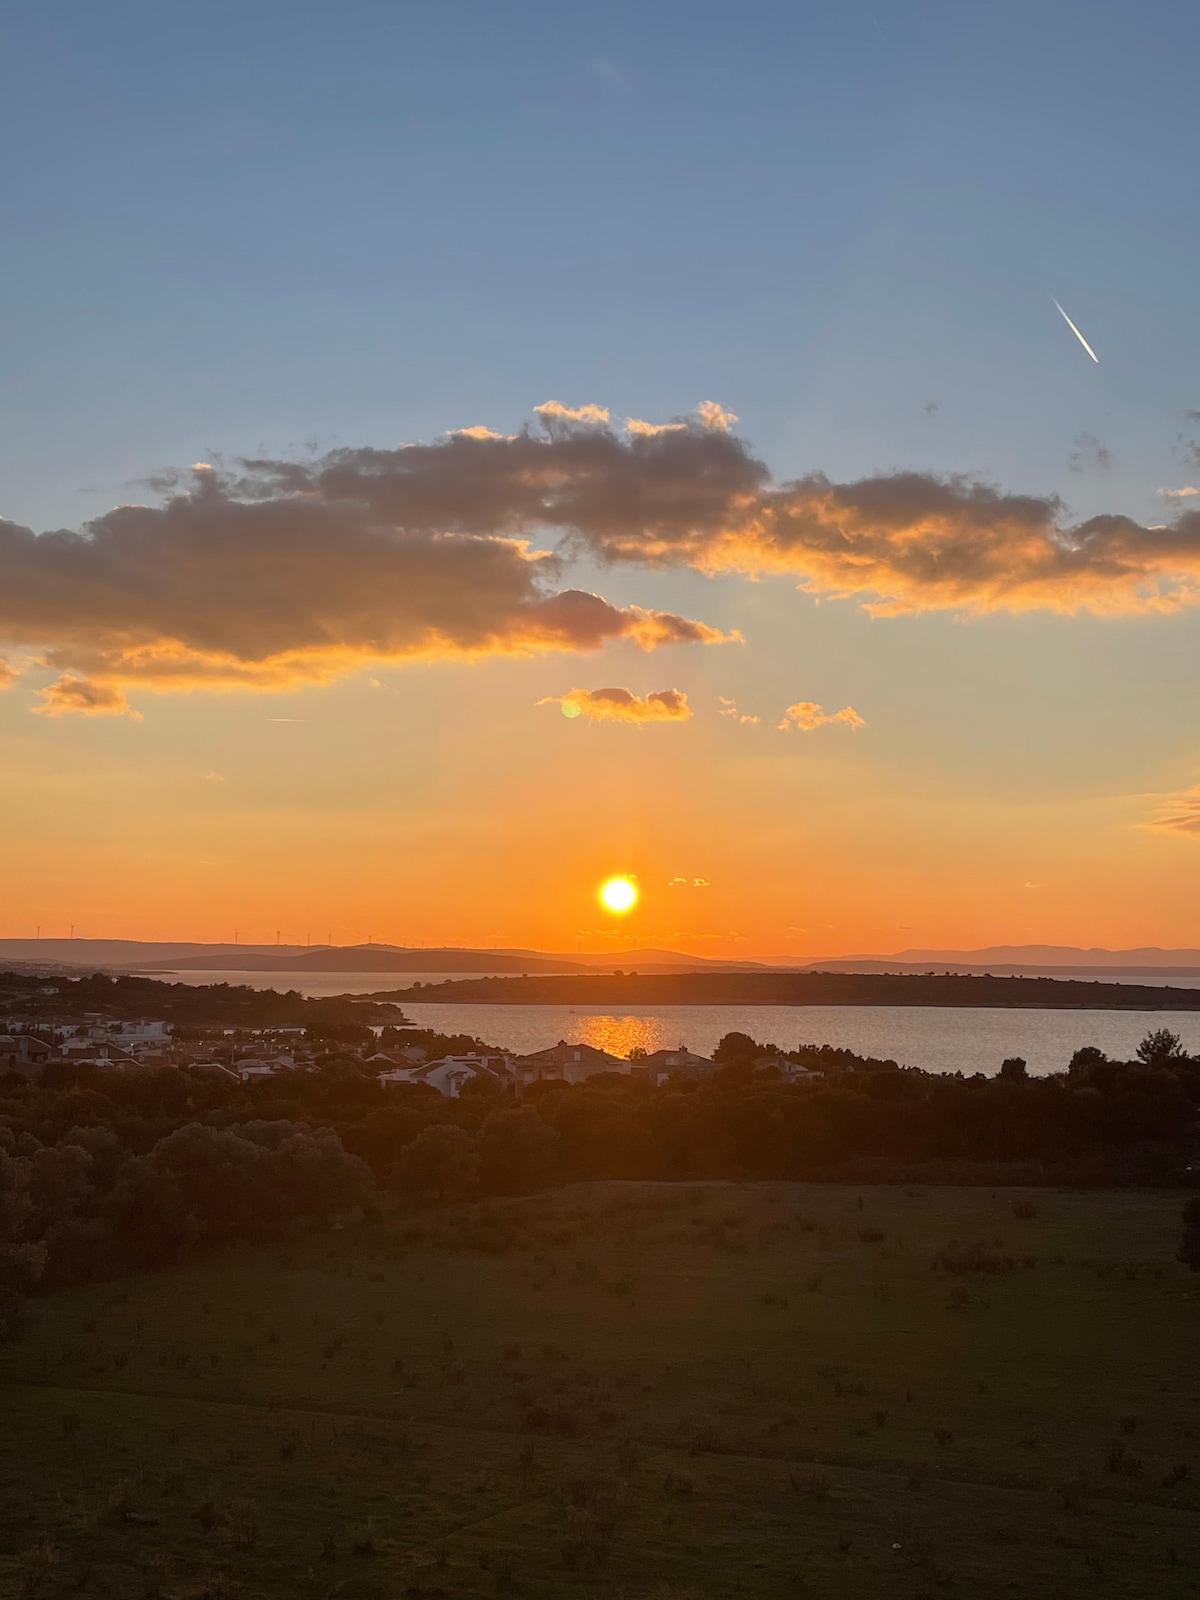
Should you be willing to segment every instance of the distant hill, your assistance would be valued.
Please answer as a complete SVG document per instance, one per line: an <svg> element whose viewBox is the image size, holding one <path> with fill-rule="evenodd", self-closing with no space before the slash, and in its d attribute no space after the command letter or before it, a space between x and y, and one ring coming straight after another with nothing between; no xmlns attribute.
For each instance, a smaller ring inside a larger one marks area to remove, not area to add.
<svg viewBox="0 0 1200 1600"><path fill-rule="evenodd" d="M823 958L799 963L807 970L854 972L944 972L1007 975L1040 974L1053 976L1090 973L1171 976L1200 981L1200 949L1145 947L1117 950L1046 945L1005 946L969 950L907 949L894 954Z"/></svg>
<svg viewBox="0 0 1200 1600"><path fill-rule="evenodd" d="M424 972L569 973L632 967L640 971L684 971L698 968L761 970L754 962L717 962L679 952L654 949L603 955L570 955L517 948L407 947L375 942L350 946L250 944L49 938L45 939L0 939L0 966L22 971L26 965L64 970L303 972Z"/></svg>
<svg viewBox="0 0 1200 1600"><path fill-rule="evenodd" d="M268 947L253 951L223 947L217 952L137 963L136 971L225 971L311 973L391 972L400 973L437 972L567 974L632 968L640 972L673 972L712 968L760 971L751 963L719 963L671 951L645 950L620 955L572 956L521 949L474 949L457 947L417 948L371 944L291 951Z"/></svg>
<svg viewBox="0 0 1200 1600"><path fill-rule="evenodd" d="M205 943L193 941L143 941L112 939L65 939L61 938L23 939L0 939L0 965L7 961L56 962L87 968L123 967L155 961L175 960L197 955L245 955L268 952L280 955L307 950L308 946Z"/></svg>
<svg viewBox="0 0 1200 1600"><path fill-rule="evenodd" d="M976 966L1003 963L1018 966L1073 966L1093 969L1109 966L1126 968L1147 967L1158 969L1169 967L1200 968L1200 948L1138 947L1114 950L1097 947L1086 948L1056 945L1032 944L1028 945L1000 945L967 950L909 949L896 952L893 959L909 963L948 961Z"/></svg>

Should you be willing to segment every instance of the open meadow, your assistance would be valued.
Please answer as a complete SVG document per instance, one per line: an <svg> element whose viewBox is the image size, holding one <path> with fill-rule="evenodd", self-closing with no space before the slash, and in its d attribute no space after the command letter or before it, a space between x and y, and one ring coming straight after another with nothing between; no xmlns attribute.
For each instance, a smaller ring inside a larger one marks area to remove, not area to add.
<svg viewBox="0 0 1200 1600"><path fill-rule="evenodd" d="M1192 1596L1200 1563L1200 1293L1178 1262L1180 1197L1160 1193L696 1183L599 1183L431 1212L380 1215L279 1248L222 1255L188 1267L60 1292L35 1302L29 1327L0 1353L0 1593L6 1596L184 1597L609 1596L640 1600L723 1598Z"/></svg>

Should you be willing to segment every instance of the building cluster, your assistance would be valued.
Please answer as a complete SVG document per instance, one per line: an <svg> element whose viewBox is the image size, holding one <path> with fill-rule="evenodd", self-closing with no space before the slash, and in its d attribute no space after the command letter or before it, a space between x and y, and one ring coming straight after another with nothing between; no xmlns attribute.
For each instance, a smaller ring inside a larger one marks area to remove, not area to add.
<svg viewBox="0 0 1200 1600"><path fill-rule="evenodd" d="M282 1073L315 1069L319 1061L302 1029L230 1030L198 1042L176 1041L173 1023L157 1019L117 1020L93 1012L80 1017L5 1017L0 1035L0 1072L31 1076L49 1063L63 1062L114 1070L184 1065L218 1072L245 1083ZM419 1044L382 1049L374 1042L358 1052L339 1046L339 1055L352 1054L376 1074L383 1088L423 1084L450 1098L457 1098L467 1084L479 1079L519 1091L544 1080L576 1084L603 1074L617 1074L658 1086L677 1074L697 1081L717 1070L717 1063L682 1046L624 1059L587 1044L559 1041L555 1046L524 1056L496 1053L468 1053L431 1059ZM822 1075L783 1056L763 1056L754 1066L775 1068L789 1081L818 1081Z"/></svg>
<svg viewBox="0 0 1200 1600"><path fill-rule="evenodd" d="M29 1076L48 1064L69 1063L111 1070L192 1066L220 1071L244 1081L286 1069L315 1067L316 1057L305 1043L304 1029L222 1030L218 1037L186 1042L176 1039L174 1023L159 1019L119 1020L100 1013L86 1013L79 1017L6 1015L0 1021L0 1074L13 1073Z"/></svg>
<svg viewBox="0 0 1200 1600"><path fill-rule="evenodd" d="M86 1013L81 1017L34 1017L5 1016L1 1025L5 1031L0 1034L0 1072L30 1073L52 1062L64 1061L108 1067L131 1067L168 1064L172 1053L173 1024L159 1020L116 1020L98 1013Z"/></svg>
<svg viewBox="0 0 1200 1600"><path fill-rule="evenodd" d="M616 1073L657 1086L678 1074L697 1081L717 1070L717 1062L690 1051L683 1045L628 1059L617 1057L591 1045L559 1041L556 1045L526 1056L467 1054L426 1061L425 1052L416 1046L376 1052L369 1060L381 1066L379 1082L384 1085L425 1084L450 1097L457 1097L466 1083L481 1077L518 1090L546 1080L575 1084L602 1074ZM781 1055L764 1056L754 1063L756 1068L775 1068L788 1081L818 1081L823 1075Z"/></svg>

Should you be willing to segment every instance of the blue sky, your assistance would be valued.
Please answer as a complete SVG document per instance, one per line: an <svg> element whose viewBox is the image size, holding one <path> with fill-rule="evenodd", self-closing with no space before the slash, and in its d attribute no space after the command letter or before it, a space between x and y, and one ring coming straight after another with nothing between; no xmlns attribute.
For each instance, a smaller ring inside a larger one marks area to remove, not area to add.
<svg viewBox="0 0 1200 1600"><path fill-rule="evenodd" d="M1188 184L1200 13L1187 5L892 3L524 7L466 3L394 4L31 5L4 8L4 147L20 154L4 179L6 319L0 348L5 514L35 526L72 525L130 495L129 479L205 452L421 438L474 422L511 427L548 396L664 417L711 396L740 413L743 430L777 472L850 474L898 464L991 472L1012 488L1063 489L1082 512L1102 503L1148 514L1147 495L1170 478L1180 411L1195 404L1197 214ZM1109 473L1068 473L1067 459L1080 432L1101 439L1115 458ZM1049 305L1055 294L1103 356L1095 370Z"/></svg>

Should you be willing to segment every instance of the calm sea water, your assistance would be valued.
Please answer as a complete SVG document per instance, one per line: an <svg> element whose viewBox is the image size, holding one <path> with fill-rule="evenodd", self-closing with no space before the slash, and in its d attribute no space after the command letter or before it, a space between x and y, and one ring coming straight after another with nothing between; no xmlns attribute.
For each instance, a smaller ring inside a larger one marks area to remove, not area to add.
<svg viewBox="0 0 1200 1600"><path fill-rule="evenodd" d="M635 1046L651 1051L683 1044L706 1056L726 1032L737 1030L787 1049L800 1044L828 1044L935 1072L995 1073L1006 1056L1022 1056L1035 1074L1064 1070L1076 1048L1093 1044L1119 1060L1129 1057L1149 1029L1170 1026L1192 1052L1200 1054L1200 1013L881 1007L681 1006L633 1009L616 1014L595 1008L542 1005L461 1005L406 1003L406 1013L416 1025L448 1033L466 1033L523 1055L560 1041L588 1043L623 1057ZM473 974L348 974L191 972L162 975L193 984L229 982L260 988L294 988L311 997L370 992Z"/></svg>

